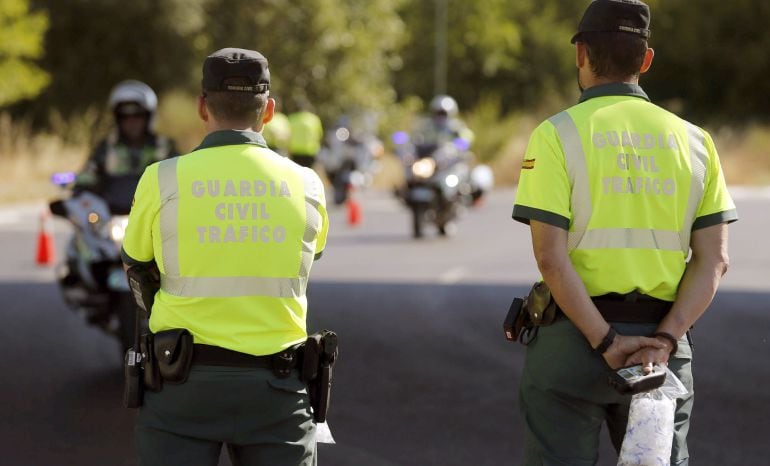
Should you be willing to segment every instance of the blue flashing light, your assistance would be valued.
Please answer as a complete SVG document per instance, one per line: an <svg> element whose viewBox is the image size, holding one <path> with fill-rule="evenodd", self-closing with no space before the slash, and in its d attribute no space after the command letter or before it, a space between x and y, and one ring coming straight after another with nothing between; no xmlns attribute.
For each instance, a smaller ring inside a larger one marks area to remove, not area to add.
<svg viewBox="0 0 770 466"><path fill-rule="evenodd" d="M65 186L70 184L74 182L76 178L76 174L73 172L56 172L51 177L51 181L55 184L61 186Z"/></svg>
<svg viewBox="0 0 770 466"><path fill-rule="evenodd" d="M408 133L404 131L398 131L394 133L393 132L392 139L391 137L393 143L397 145L401 145L405 144L409 142L410 138Z"/></svg>
<svg viewBox="0 0 770 466"><path fill-rule="evenodd" d="M453 140L453 142L456 148L461 151L467 151L470 147L470 143L466 140L462 138L458 137Z"/></svg>

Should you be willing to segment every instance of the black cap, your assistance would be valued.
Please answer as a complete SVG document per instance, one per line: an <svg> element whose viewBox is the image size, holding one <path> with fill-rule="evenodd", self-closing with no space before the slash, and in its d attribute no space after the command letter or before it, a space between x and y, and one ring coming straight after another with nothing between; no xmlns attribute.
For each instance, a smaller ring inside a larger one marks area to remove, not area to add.
<svg viewBox="0 0 770 466"><path fill-rule="evenodd" d="M637 0L594 0L587 8L578 27L578 31L572 38L571 43L578 42L580 34L587 32L624 32L638 35L649 39L650 10L646 4Z"/></svg>
<svg viewBox="0 0 770 466"><path fill-rule="evenodd" d="M240 92L263 93L269 91L270 77L267 59L258 52L239 48L225 48L215 52L207 57L203 64L203 72L202 87L204 91L227 91ZM243 78L251 83L250 85L230 84L225 84L225 80L231 78Z"/></svg>

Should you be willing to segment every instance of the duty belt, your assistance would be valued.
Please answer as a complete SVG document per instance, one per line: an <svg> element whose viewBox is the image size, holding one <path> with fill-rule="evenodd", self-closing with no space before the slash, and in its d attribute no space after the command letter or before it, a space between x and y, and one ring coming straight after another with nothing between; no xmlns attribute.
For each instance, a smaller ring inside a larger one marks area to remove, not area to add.
<svg viewBox="0 0 770 466"><path fill-rule="evenodd" d="M295 348L291 348L275 354L258 356L243 353L215 346L202 344L195 344L193 355L192 364L197 365L205 365L272 369L278 376L287 376L293 368L298 367L300 352Z"/></svg>
<svg viewBox="0 0 770 466"><path fill-rule="evenodd" d="M594 297L591 298L594 303L601 314L607 322L628 323L659 323L664 318L671 308L673 302L661 300L650 296L637 293L623 294L611 294ZM557 305L557 318L567 318L561 309Z"/></svg>

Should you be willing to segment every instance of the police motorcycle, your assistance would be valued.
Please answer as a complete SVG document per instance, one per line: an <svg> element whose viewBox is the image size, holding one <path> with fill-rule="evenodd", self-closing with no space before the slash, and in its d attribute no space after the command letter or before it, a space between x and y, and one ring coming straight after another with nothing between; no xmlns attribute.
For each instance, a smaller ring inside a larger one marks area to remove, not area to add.
<svg viewBox="0 0 770 466"><path fill-rule="evenodd" d="M399 196L412 212L412 237L419 238L423 236L427 224L434 224L440 236L450 236L456 229L456 221L465 209L483 194L483 190L472 183L470 163L471 158L467 142L460 138L450 141L424 141L417 137L413 142L406 132L398 132L393 135L396 151L405 168L405 185L399 190Z"/></svg>
<svg viewBox="0 0 770 466"><path fill-rule="evenodd" d="M56 200L49 204L52 214L70 221L74 231L67 245L65 257L57 266L56 271L62 297L69 308L82 314L87 322L116 337L124 350L131 346L134 339L136 306L123 269L120 253L129 213L135 179L116 179L101 196L85 190L73 193L70 197ZM55 173L52 178L53 183L66 189L75 182L75 173Z"/></svg>
<svg viewBox="0 0 770 466"><path fill-rule="evenodd" d="M346 117L342 117L335 126L325 137L323 145L318 155L318 159L322 166L333 188L334 193L333 200L335 205L341 205L347 201L351 188L360 188L371 185L374 175L379 168L379 161L384 152L384 147L381 141L374 135L368 132L360 132L353 129L350 120Z"/></svg>

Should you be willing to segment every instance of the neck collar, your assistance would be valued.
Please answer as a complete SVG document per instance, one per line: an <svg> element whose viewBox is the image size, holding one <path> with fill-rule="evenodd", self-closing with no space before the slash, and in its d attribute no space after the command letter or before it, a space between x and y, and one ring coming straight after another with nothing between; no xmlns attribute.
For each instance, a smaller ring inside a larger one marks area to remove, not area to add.
<svg viewBox="0 0 770 466"><path fill-rule="evenodd" d="M584 90L580 98L579 103L580 103L593 98L607 96L628 96L641 98L650 102L650 99L640 86L636 84L626 83L608 83L610 84L605 84L594 86Z"/></svg>

